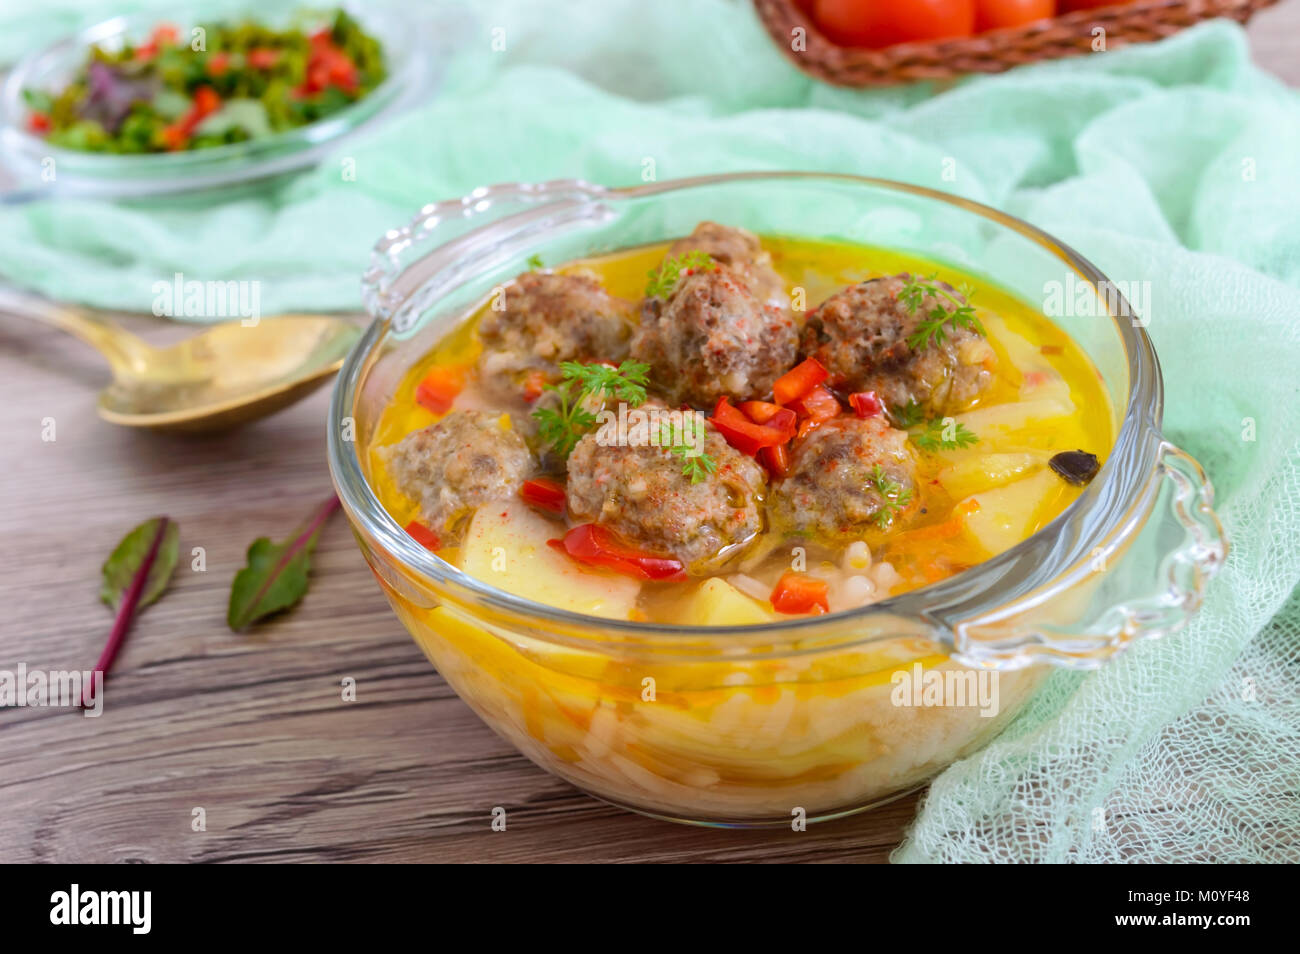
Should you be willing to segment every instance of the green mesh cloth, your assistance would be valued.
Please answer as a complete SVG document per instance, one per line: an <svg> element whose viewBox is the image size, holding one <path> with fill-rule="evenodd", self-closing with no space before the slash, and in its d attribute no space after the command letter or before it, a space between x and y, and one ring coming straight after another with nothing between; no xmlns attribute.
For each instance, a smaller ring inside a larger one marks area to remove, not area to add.
<svg viewBox="0 0 1300 954"><path fill-rule="evenodd" d="M1204 25L1158 45L1025 69L940 90L923 85L864 93L826 88L797 73L776 53L745 4L708 0L594 0L563 4L477 2L478 25L462 39L447 93L364 143L345 147L358 176L346 182L335 160L298 179L218 204L198 199L122 204L76 201L0 210L0 272L15 282L97 305L149 309L153 282L179 271L203 279L261 279L263 311L353 306L371 241L422 204L495 181L580 177L613 185L638 181L649 158L659 179L738 169L835 170L899 179L957 192L1011 211L1060 236L1115 277L1152 281L1149 327L1165 369L1168 436L1202 461L1212 477L1233 551L1197 620L1179 635L1144 644L1094 675L1059 673L1001 739L937 778L896 861L1079 861L1300 860L1300 607L1292 594L1300 575L1300 111L1295 94L1250 65L1244 33L1226 22ZM11 54L76 21L82 3L55 0L25 14L0 12L0 55ZM946 158L955 160L956 181L941 178ZM1257 439L1242 439L1248 417Z"/></svg>

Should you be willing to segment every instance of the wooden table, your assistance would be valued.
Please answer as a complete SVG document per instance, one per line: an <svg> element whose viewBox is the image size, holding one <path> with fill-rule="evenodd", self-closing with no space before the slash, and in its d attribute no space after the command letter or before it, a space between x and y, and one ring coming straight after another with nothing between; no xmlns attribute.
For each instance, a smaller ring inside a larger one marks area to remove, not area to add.
<svg viewBox="0 0 1300 954"><path fill-rule="evenodd" d="M106 378L96 358L75 341L11 317L0 317L0 440L6 465L0 469L0 607L0 669L89 669L104 643L112 618L97 596L100 565L125 530L148 516L165 513L179 522L182 557L169 594L140 617L110 678L103 715L96 720L55 707L0 709L0 861L852 861L885 861L915 813L917 796L809 831L726 832L673 826L608 807L534 767L483 725L436 674L388 608L340 516L324 529L314 562L316 584L296 610L240 636L223 623L229 584L255 536L285 537L331 489L324 457L325 392L248 430L210 440L127 433L98 421L90 397ZM1250 31L1261 61L1300 84L1300 66L1292 52L1300 38L1300 3L1289 2L1260 16ZM185 332L137 317L125 324L153 339L167 340ZM491 831L491 810L500 804L509 812L506 832ZM340 681L356 679L356 702L342 702ZM207 569L192 570L190 553L202 546ZM195 808L203 808L207 831L192 831ZM42 440L52 418L56 440Z"/></svg>

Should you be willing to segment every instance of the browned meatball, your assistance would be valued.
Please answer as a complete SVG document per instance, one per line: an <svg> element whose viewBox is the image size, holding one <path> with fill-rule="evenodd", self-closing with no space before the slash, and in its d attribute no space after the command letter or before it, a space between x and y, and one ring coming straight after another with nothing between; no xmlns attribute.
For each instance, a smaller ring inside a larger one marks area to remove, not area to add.
<svg viewBox="0 0 1300 954"><path fill-rule="evenodd" d="M888 530L909 517L916 497L915 461L908 447L906 433L892 428L882 417L862 418L843 416L826 422L796 441L792 449L787 477L773 486L769 498L773 525L785 531L808 532L840 538L860 535L867 530Z"/></svg>
<svg viewBox="0 0 1300 954"><path fill-rule="evenodd" d="M595 279L586 275L526 272L505 288L497 306L487 308L477 330L484 349L479 361L480 378L490 390L516 392L529 371L540 371L550 382L558 379L557 363L564 361L620 361L626 356L634 322L634 306L629 302L609 295Z"/></svg>
<svg viewBox="0 0 1300 954"><path fill-rule="evenodd" d="M674 242L668 252L669 256L678 256L694 251L702 251L719 263L730 267L744 279L759 300L785 308L790 307L784 281L771 265L771 256L763 249L757 236L746 230L707 221L699 224L690 235Z"/></svg>
<svg viewBox="0 0 1300 954"><path fill-rule="evenodd" d="M593 430L578 443L568 460L567 502L571 516L579 522L599 522L648 553L679 558L691 574L703 574L725 562L763 529L761 502L765 479L764 470L752 459L733 449L717 431L706 423L703 449L716 463L716 471L697 484L683 473L683 459L662 446L603 444L601 432ZM642 408L664 408L653 401Z"/></svg>
<svg viewBox="0 0 1300 954"><path fill-rule="evenodd" d="M503 415L473 410L455 410L428 427L412 433L399 442L382 449L389 472L399 491L419 504L421 520L446 541L460 529L460 524L474 509L486 503L512 497L535 467L533 459L524 441Z"/></svg>
<svg viewBox="0 0 1300 954"><path fill-rule="evenodd" d="M643 302L641 325L632 339L631 355L651 366L650 378L672 404L687 403L700 408L711 408L723 394L737 401L758 398L770 393L774 380L791 367L797 354L798 330L790 312L760 302L731 268L721 265L695 272L680 280L666 302L654 297Z"/></svg>
<svg viewBox="0 0 1300 954"><path fill-rule="evenodd" d="M990 384L994 352L986 340L975 330L944 324L945 340L914 350L907 340L938 304L950 310L954 304L927 293L914 313L897 298L909 275L900 275L867 281L850 287L827 299L806 321L801 340L802 353L817 359L831 372L833 382L849 391L875 391L889 407L903 407L914 401L928 417L953 413L968 407ZM961 301L961 296L945 285Z"/></svg>

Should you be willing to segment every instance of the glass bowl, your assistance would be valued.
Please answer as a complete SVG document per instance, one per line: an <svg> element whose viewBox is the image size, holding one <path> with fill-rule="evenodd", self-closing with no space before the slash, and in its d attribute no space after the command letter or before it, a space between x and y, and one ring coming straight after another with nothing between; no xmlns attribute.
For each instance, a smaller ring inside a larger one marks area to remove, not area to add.
<svg viewBox="0 0 1300 954"><path fill-rule="evenodd" d="M340 3L384 48L388 76L369 95L324 119L267 138L192 151L120 156L55 147L26 128L28 109L21 96L24 88L59 90L83 64L88 48L96 43L111 49L127 41L140 42L163 19L179 27L184 38L195 24L246 17L276 26L295 22L303 6L296 0L230 0L223 3L182 6L173 10L113 18L97 24L28 56L11 71L0 94L0 151L18 189L7 200L38 198L53 193L125 198L210 189L271 177L313 164L342 141L427 95L442 57L437 52L415 46L423 32L423 19L385 3ZM440 43L448 42L454 29L436 33Z"/></svg>
<svg viewBox="0 0 1300 954"><path fill-rule="evenodd" d="M1174 632L1197 608L1227 549L1200 466L1160 434L1163 390L1157 357L1137 315L1097 269L1062 243L1024 222L964 199L901 183L842 175L766 172L712 176L618 189L572 181L494 186L423 208L408 226L388 232L377 245L363 287L375 321L348 359L334 388L328 456L335 485L362 550L397 614L444 678L487 723L537 764L600 798L657 817L704 824L781 825L848 814L915 788L955 760L979 749L1025 705L1051 667L1094 668L1135 640ZM749 627L702 628L592 618L526 601L464 574L408 537L371 492L359 452L407 368L533 255L555 263L681 236L707 218L765 234L831 238L912 252L983 278L1033 303L1068 289L1055 323L1083 347L1102 377L1115 409L1118 439L1097 478L1056 520L1012 549L951 578L850 612Z"/></svg>

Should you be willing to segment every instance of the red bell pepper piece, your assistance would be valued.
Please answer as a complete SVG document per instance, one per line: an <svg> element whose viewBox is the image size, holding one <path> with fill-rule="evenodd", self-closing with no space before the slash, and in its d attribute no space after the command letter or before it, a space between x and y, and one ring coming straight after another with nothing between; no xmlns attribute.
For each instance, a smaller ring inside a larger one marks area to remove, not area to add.
<svg viewBox="0 0 1300 954"><path fill-rule="evenodd" d="M828 582L792 571L787 571L779 580L770 598L775 610L785 614L823 613L829 611L828 594Z"/></svg>
<svg viewBox="0 0 1300 954"><path fill-rule="evenodd" d="M441 546L440 538L433 530L418 521L411 521L405 528L406 533L423 546L432 551L437 551Z"/></svg>
<svg viewBox="0 0 1300 954"><path fill-rule="evenodd" d="M883 415L883 406L875 391L867 391L865 392L855 392L848 397L851 406L859 418L869 418Z"/></svg>
<svg viewBox="0 0 1300 954"><path fill-rule="evenodd" d="M678 559L643 553L622 540L606 527L593 523L580 525L569 530L562 539L549 539L548 544L582 563L604 567L631 576L648 580L676 579L684 575L684 566Z"/></svg>
<svg viewBox="0 0 1300 954"><path fill-rule="evenodd" d="M224 74L229 70L230 64L230 54L223 51L218 51L209 56L206 66L206 72L211 76L218 77Z"/></svg>
<svg viewBox="0 0 1300 954"><path fill-rule="evenodd" d="M768 424L782 409L780 405L763 401L747 401L739 403L736 407L757 424Z"/></svg>
<svg viewBox="0 0 1300 954"><path fill-rule="evenodd" d="M42 112L33 112L29 114L27 124L29 130L36 133L44 133L49 131L51 127L50 119L48 115Z"/></svg>
<svg viewBox="0 0 1300 954"><path fill-rule="evenodd" d="M256 48L249 51L246 56L247 64L252 68L262 70L268 70L273 68L279 60L279 51L269 48Z"/></svg>
<svg viewBox="0 0 1300 954"><path fill-rule="evenodd" d="M731 405L727 396L722 396L715 407L711 421L715 427L733 447L752 457L763 447L774 447L788 442L795 434L797 427L797 419L793 411L782 407L765 423L756 423L737 408Z"/></svg>
<svg viewBox="0 0 1300 954"><path fill-rule="evenodd" d="M565 486L557 480L547 477L539 477L523 482L519 492L520 497L530 504L557 514L565 514L567 506L567 498Z"/></svg>
<svg viewBox="0 0 1300 954"><path fill-rule="evenodd" d="M533 403L543 394L547 381L544 372L537 370L531 370L525 377L523 392L524 400L529 403Z"/></svg>
<svg viewBox="0 0 1300 954"><path fill-rule="evenodd" d="M793 401L788 405L789 409L794 411L801 420L810 420L820 423L835 417L841 413L842 408L837 398L826 387L818 385L801 397Z"/></svg>
<svg viewBox="0 0 1300 954"><path fill-rule="evenodd" d="M789 455L787 445L782 445L762 448L758 454L758 460L775 480L783 478L789 473Z"/></svg>
<svg viewBox="0 0 1300 954"><path fill-rule="evenodd" d="M221 97L209 86L202 86L195 90L193 102L189 111L175 122L163 129L162 134L169 149L174 150L182 149L187 144L195 129L206 117L221 108Z"/></svg>
<svg viewBox="0 0 1300 954"><path fill-rule="evenodd" d="M463 389L466 381L467 369L462 365L442 365L431 368L417 386L415 394L416 401L434 414L446 414L451 408L455 399Z"/></svg>
<svg viewBox="0 0 1300 954"><path fill-rule="evenodd" d="M807 394L829 377L829 371L814 358L808 358L776 380L773 389L775 403L782 405L787 405Z"/></svg>

